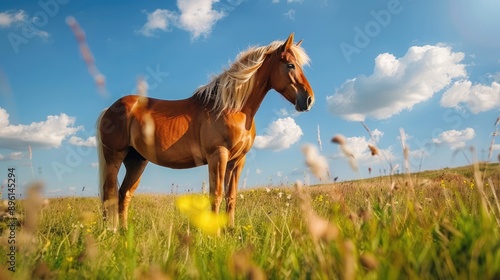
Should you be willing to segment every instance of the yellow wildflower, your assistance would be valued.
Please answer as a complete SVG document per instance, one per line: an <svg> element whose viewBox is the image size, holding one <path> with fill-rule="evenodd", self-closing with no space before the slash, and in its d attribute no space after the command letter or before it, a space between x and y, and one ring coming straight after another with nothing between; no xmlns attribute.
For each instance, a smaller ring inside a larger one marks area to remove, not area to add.
<svg viewBox="0 0 500 280"><path fill-rule="evenodd" d="M246 231L248 231L252 230L253 226L252 228L252 225L245 225L244 227L243 225L243 229Z"/></svg>
<svg viewBox="0 0 500 280"><path fill-rule="evenodd" d="M210 206L210 202L209 200L206 196L194 195L185 195L176 199L176 205L178 209L182 212L186 214L188 214L191 212L195 212L197 213L201 211L208 210L206 209Z"/></svg>
<svg viewBox="0 0 500 280"><path fill-rule="evenodd" d="M209 210L210 204L208 197L200 195L185 195L176 199L176 205L179 210L188 217L191 222L197 227L203 231L208 234L216 235L220 228L224 227L227 222L227 216L224 214L216 214Z"/></svg>

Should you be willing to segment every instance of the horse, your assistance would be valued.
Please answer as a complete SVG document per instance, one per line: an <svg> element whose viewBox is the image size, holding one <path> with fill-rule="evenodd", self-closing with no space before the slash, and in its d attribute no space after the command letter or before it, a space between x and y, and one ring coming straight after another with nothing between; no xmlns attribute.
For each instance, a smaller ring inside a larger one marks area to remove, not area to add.
<svg viewBox="0 0 500 280"><path fill-rule="evenodd" d="M245 162L245 156L252 147L256 133L254 118L266 94L273 89L294 105L297 112L309 111L314 103L314 93L301 67L309 64L309 57L301 46L302 40L295 44L293 32L285 41L275 41L266 46L252 47L240 53L233 64L219 75L213 77L209 83L198 88L190 98L179 100L164 100L147 97L143 95L129 95L120 98L100 114L96 124L96 133L99 167L99 183L102 202L104 220L110 222L112 229L116 230L118 226L127 227L128 208L134 192L139 185L142 173L149 162L165 167L176 169L186 169L208 164L211 210L218 214L225 190L226 209L229 227L234 227L234 223L238 181ZM124 178L118 190L117 175L122 164L126 170Z"/></svg>

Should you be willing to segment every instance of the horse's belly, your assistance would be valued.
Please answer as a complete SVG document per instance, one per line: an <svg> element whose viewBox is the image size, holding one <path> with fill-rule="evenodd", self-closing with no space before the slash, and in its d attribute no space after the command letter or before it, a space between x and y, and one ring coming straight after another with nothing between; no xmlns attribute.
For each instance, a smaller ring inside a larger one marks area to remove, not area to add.
<svg viewBox="0 0 500 280"><path fill-rule="evenodd" d="M200 149L195 147L192 145L182 145L182 143L178 143L178 145L174 145L165 149L160 146L155 147L151 146L134 147L142 156L151 162L158 165L170 168L179 169L193 168L199 166L207 164L207 162L200 151Z"/></svg>
<svg viewBox="0 0 500 280"><path fill-rule="evenodd" d="M206 165L207 163L205 159L204 159L198 154L194 152L185 153L181 152L176 152L166 151L162 153L157 153L156 161L151 161L158 165L170 168L179 169L193 168L199 166Z"/></svg>

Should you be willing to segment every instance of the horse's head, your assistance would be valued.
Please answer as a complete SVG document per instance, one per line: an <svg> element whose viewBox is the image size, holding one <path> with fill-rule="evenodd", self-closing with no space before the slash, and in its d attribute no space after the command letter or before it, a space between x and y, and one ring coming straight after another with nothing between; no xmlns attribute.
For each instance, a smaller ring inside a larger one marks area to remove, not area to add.
<svg viewBox="0 0 500 280"><path fill-rule="evenodd" d="M290 102L295 105L295 109L300 112L310 110L314 103L314 93L302 69L303 64L308 60L307 56L300 47L301 41L295 45L293 44L294 34L292 33L283 45L276 50L276 58L271 69L270 80L271 86L282 95Z"/></svg>

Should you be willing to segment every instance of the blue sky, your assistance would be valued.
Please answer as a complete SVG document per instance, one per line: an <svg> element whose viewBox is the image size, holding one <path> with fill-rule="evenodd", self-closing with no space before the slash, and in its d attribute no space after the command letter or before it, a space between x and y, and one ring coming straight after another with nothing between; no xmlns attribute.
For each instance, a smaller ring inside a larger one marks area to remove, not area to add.
<svg viewBox="0 0 500 280"><path fill-rule="evenodd" d="M253 45L266 45L275 40L284 40L293 31L297 40L304 39L303 46L312 60L305 72L316 95L316 104L310 112L298 114L282 96L270 90L255 119L258 135L254 148L249 152L239 188L270 184L291 183L298 179L313 183L317 181L309 174L301 148L308 142L321 149L320 155L326 158L332 176L342 180L388 174L392 169L405 171L401 141L402 129L410 152L410 170L415 171L465 165L473 158L468 147L476 147L478 159L488 160L489 148L493 148L492 161L496 160L500 146L490 146L500 105L500 18L500 2L492 0L447 0L321 1L305 0L215 1L205 0L150 1L93 1L43 0L39 1L3 1L0 5L0 177L4 186L8 167L16 167L19 192L32 180L43 180L47 195L97 195L97 177L94 124L99 113L120 97L135 92L138 76L148 82L148 96L165 99L182 99L190 96L196 88L208 82L211 75L220 73L240 52ZM149 164L138 191L147 192L200 191L202 182L207 180L206 167L184 170L173 170ZM85 32L87 44L95 60L95 71L90 73L73 32L66 22L72 16ZM338 146L329 141L336 134L345 135L348 149L356 159L360 171L354 172ZM367 146L370 142L380 148L381 156L372 157ZM105 95L96 83L96 73L105 77ZM361 121L373 132L371 138Z"/></svg>

